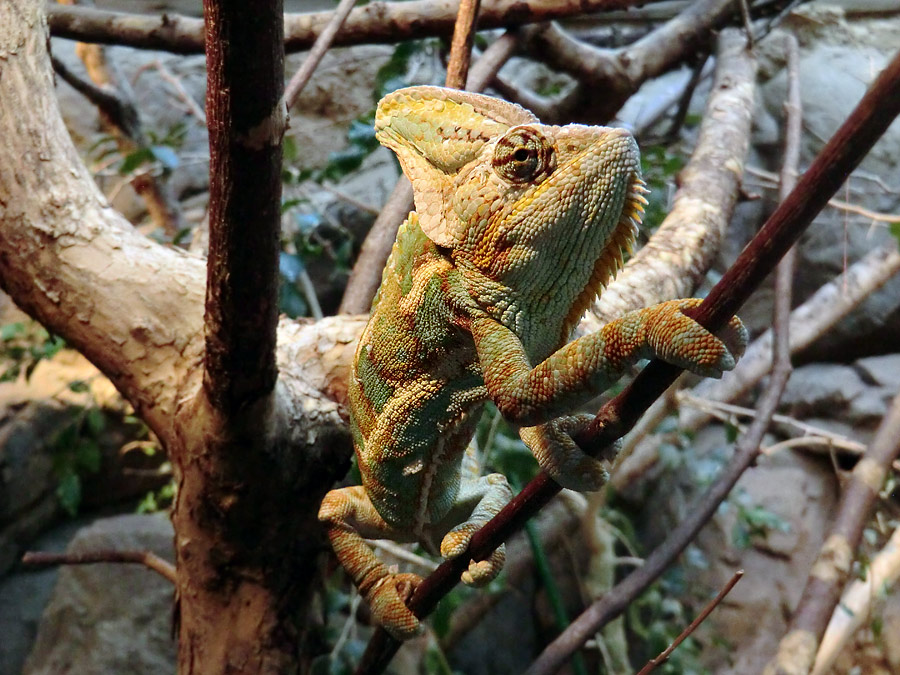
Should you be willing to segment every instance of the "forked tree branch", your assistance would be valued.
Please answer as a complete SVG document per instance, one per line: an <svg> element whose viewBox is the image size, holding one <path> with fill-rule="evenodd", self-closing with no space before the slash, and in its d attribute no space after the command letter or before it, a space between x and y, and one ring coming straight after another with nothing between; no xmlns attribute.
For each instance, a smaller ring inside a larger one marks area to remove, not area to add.
<svg viewBox="0 0 900 675"><path fill-rule="evenodd" d="M774 267L900 112L900 57L899 53L879 76L850 116L822 150L786 200L780 205L703 302L694 318L708 329L716 331L736 312ZM442 597L454 587L471 559L482 560L546 504L561 488L543 473L532 481L493 519L473 537L468 552L443 564L419 586L409 605L421 618L431 612ZM628 430L655 399L662 394L680 372L679 368L653 360L626 389L604 406L586 432L577 439L581 446L597 455ZM380 629L374 637L358 672L380 673L400 645ZM565 639L576 645L583 643L585 626L595 626L597 611L582 623L580 632L573 623ZM775 395L760 405L775 407Z"/></svg>

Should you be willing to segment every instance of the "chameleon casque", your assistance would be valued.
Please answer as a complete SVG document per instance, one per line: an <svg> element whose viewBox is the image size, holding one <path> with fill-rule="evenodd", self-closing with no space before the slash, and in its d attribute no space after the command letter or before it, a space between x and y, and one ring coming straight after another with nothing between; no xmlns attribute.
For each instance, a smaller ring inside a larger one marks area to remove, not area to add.
<svg viewBox="0 0 900 675"><path fill-rule="evenodd" d="M422 85L399 90L379 101L375 124L377 140L394 151L414 189L416 209L400 228L354 360L349 387L351 428L363 484L328 492L319 513L338 558L381 623L395 638L407 639L421 631L420 623L400 597L422 579L412 574L393 574L375 555L363 538L416 542L448 558L463 554L471 536L512 498L506 478L499 473L480 477L465 456L485 401L492 400L506 419L520 427L520 434L543 470L564 487L585 491L600 489L608 477L602 462L585 454L571 438L588 421L586 415L560 417L604 390L638 359L658 357L702 375L717 376L732 367L746 344L746 331L736 317L715 337L682 313L700 300L675 300L626 314L595 333L567 342L585 310L622 265L623 255L631 249L644 203L638 148L632 136L623 129L577 125L548 126L517 105L486 96ZM498 574L506 557L502 546L487 560L470 563L462 581L483 586Z"/></svg>

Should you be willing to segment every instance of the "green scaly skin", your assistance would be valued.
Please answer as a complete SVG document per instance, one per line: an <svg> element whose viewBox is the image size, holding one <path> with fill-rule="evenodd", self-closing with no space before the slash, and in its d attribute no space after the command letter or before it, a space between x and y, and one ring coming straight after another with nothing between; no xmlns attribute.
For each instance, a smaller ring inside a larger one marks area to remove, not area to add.
<svg viewBox="0 0 900 675"><path fill-rule="evenodd" d="M582 452L571 439L586 422L585 416L561 417L605 389L638 359L658 357L702 375L717 376L731 368L746 344L746 331L736 317L716 338L681 312L700 301L679 299L630 313L567 345L572 331L592 300L617 271L632 244L644 201L637 146L626 130L598 127L544 125L521 107L485 96L433 87L414 87L391 93L378 104L375 132L381 143L394 150L414 187L416 210L401 227L356 354L349 387L351 427L364 485L330 491L319 510L338 558L368 602L377 621L399 640L418 635L422 626L403 601L421 580L415 574L392 575L363 539L371 537L418 543L449 558L463 554L473 533L499 511L512 497L506 479L498 473L482 477L464 457L485 401L492 400L506 419L521 426L520 434L544 470L562 486L585 491L598 489L608 480L604 464ZM505 560L502 546L488 560L470 563L462 581L483 586L498 574Z"/></svg>

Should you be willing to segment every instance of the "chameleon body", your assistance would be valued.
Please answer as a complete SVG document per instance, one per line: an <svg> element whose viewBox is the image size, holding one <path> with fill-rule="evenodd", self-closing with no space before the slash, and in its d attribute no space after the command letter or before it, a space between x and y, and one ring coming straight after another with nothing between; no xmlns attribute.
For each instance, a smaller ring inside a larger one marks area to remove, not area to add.
<svg viewBox="0 0 900 675"><path fill-rule="evenodd" d="M485 96L434 87L412 87L389 94L378 105L375 124L378 141L395 151L414 188L416 209L400 228L353 365L349 389L351 427L363 485L328 492L319 512L338 558L370 606L375 617L393 636L406 640L422 628L402 599L421 580L414 574L392 574L363 540L371 537L418 543L449 558L463 553L473 533L502 508L512 496L506 480L500 473L480 477L465 456L485 401L492 400L505 418L520 426L520 434L544 470L561 485L580 490L598 490L608 478L602 463L582 452L571 438L586 422L584 416L559 417L604 390L638 359L656 356L703 375L717 376L731 367L747 341L745 331L736 317L717 339L681 312L700 301L678 300L635 311L574 342L567 342L585 310L617 271L632 244L644 201L637 145L626 130L578 125L547 126L519 106ZM486 560L470 563L462 581L481 586L496 576L505 561L502 547Z"/></svg>

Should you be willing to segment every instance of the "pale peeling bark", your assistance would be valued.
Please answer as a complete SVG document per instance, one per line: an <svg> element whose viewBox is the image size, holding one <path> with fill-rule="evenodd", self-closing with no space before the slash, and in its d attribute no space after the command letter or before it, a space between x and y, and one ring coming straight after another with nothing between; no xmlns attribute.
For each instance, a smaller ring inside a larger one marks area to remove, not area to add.
<svg viewBox="0 0 900 675"><path fill-rule="evenodd" d="M649 241L626 265L601 296L579 328L588 333L607 322L632 310L674 298L690 296L712 263L732 215L738 196L744 161L748 149L756 70L755 60L744 48L744 38L738 31L729 31L719 50L715 80L705 112L696 147L687 166L683 169L671 211Z"/></svg>
<svg viewBox="0 0 900 675"><path fill-rule="evenodd" d="M17 304L88 357L132 403L136 410L162 438L170 437L175 400L190 366L199 359L201 347L200 332L203 306L204 266L201 259L159 245L136 233L130 224L110 207L73 148L58 110L46 50L46 32L38 3L10 2L0 4L0 139L0 282Z"/></svg>

